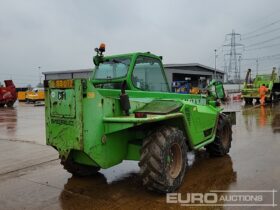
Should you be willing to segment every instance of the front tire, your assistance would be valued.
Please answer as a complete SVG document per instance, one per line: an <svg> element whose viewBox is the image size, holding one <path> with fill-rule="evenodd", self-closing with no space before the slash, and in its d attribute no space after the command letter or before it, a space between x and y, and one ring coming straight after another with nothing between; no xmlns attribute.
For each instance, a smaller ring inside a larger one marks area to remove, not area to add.
<svg viewBox="0 0 280 210"><path fill-rule="evenodd" d="M248 105L253 103L253 99L251 98L245 98L244 101L245 99L245 104L247 104Z"/></svg>
<svg viewBox="0 0 280 210"><path fill-rule="evenodd" d="M143 144L141 151L141 156L139 164L140 168L140 172L143 182L143 184L147 189L163 193L172 192L179 188L183 180L185 173L187 165L187 149L186 140L182 131L173 127L165 126L158 129L146 138L144 139Z"/></svg>
<svg viewBox="0 0 280 210"><path fill-rule="evenodd" d="M230 122L225 114L220 114L219 117L218 122L215 139L213 142L206 146L206 150L213 156L222 156L226 155L229 151L231 147L232 135L232 127Z"/></svg>

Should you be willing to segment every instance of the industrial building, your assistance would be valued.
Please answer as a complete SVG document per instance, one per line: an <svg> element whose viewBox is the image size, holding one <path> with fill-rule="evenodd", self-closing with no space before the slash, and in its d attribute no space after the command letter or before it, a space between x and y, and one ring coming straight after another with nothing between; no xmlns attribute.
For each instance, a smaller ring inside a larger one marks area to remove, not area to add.
<svg viewBox="0 0 280 210"><path fill-rule="evenodd" d="M198 63L190 63L186 64L165 64L164 66L168 82L171 90L175 92L175 88L178 83L188 82L193 87L205 88L210 81L215 78L219 81L224 81L224 72L215 69ZM92 74L93 69L79 69L81 70L59 71L49 72L46 76L45 80L61 79L61 77L69 79L82 78L89 78ZM60 74L63 72L65 74Z"/></svg>
<svg viewBox="0 0 280 210"><path fill-rule="evenodd" d="M214 78L219 81L224 81L224 72L219 70L215 70L214 68L197 63L188 63L186 64L165 64L164 66L169 84L173 91L174 91L174 85L175 87L177 82L189 81L193 87L205 88L208 83Z"/></svg>

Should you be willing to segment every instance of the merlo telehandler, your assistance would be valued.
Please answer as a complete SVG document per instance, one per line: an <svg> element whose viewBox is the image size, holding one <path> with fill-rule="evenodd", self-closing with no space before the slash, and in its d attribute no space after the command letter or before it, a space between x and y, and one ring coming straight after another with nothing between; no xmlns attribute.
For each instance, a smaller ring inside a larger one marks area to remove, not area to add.
<svg viewBox="0 0 280 210"><path fill-rule="evenodd" d="M149 52L143 53L133 53L109 56L104 56L105 45L101 44L99 48L95 48L96 54L93 59L95 66L94 72L91 78L75 78L65 74L60 74L57 78L44 81L45 91L45 104L46 138L47 144L52 146L58 151L61 162L65 169L74 175L81 176L93 175L101 169L105 169L116 165L125 160L132 160L139 161L140 172L145 188L164 193L175 191L181 184L188 166L187 152L205 147L212 156L222 156L228 153L231 147L232 133L230 118L221 111L220 102L224 97L223 84L213 81L208 88L207 94L184 94L172 93L166 77L162 62L162 58Z"/></svg>

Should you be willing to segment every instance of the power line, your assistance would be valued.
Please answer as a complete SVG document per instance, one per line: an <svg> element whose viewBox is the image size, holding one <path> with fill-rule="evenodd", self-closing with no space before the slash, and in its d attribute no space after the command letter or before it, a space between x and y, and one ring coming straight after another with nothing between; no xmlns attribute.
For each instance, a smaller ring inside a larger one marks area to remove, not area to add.
<svg viewBox="0 0 280 210"><path fill-rule="evenodd" d="M271 65L267 66L269 65L265 66L262 66L262 70L259 71L261 72L266 72L270 71L270 72L274 69L272 68L280 65L278 64L274 65Z"/></svg>
<svg viewBox="0 0 280 210"><path fill-rule="evenodd" d="M277 31L279 31L280 29L280 28L278 28L268 31L264 32L254 35L249 36L242 39L243 40L251 39L257 37L270 33Z"/></svg>
<svg viewBox="0 0 280 210"><path fill-rule="evenodd" d="M278 15L279 13L278 9L275 9L275 11L270 13L268 14L270 15L263 16L257 19L255 19L255 21L245 25L245 26L249 26L251 28L256 26L257 28L260 24L265 23L266 20L266 23L268 19L276 14Z"/></svg>
<svg viewBox="0 0 280 210"><path fill-rule="evenodd" d="M273 67L278 66L279 66L279 62L278 62L276 63L275 63L267 65L263 65L262 64L261 69L269 68L271 68L271 71ZM261 71L262 71L263 70L261 70Z"/></svg>
<svg viewBox="0 0 280 210"><path fill-rule="evenodd" d="M276 20L278 21L275 21L269 24L263 26L253 31L246 33L242 34L244 35L247 36L245 35L249 35L257 32L264 29L276 24L280 22L280 20Z"/></svg>
<svg viewBox="0 0 280 210"><path fill-rule="evenodd" d="M258 58L260 59L267 59L276 57L280 56L280 54L273 54L275 55L271 55L260 57Z"/></svg>
<svg viewBox="0 0 280 210"><path fill-rule="evenodd" d="M251 44L246 47L249 47L258 45L262 45L262 44L276 40L280 38L280 36L278 36L273 38L260 42L256 42L258 43Z"/></svg>
<svg viewBox="0 0 280 210"><path fill-rule="evenodd" d="M245 46L245 51L250 51L262 49L271 48L275 47L280 46L280 43L273 45L269 45L261 47L255 48L249 49L251 48L247 49L246 48Z"/></svg>
<svg viewBox="0 0 280 210"><path fill-rule="evenodd" d="M256 61L256 57L255 59L249 59L251 60L243 59L242 60L242 61L248 64L253 63L257 62Z"/></svg>
<svg viewBox="0 0 280 210"><path fill-rule="evenodd" d="M268 60L276 60L280 59L280 54L273 54L275 55L261 56L263 57L251 58L242 58L242 60L246 60L250 61L250 60L254 61L259 60L263 61Z"/></svg>

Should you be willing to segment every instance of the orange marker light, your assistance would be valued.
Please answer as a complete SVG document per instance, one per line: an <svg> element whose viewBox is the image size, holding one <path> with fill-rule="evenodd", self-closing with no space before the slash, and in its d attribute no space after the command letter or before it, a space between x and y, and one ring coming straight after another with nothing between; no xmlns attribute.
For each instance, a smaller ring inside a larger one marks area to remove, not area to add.
<svg viewBox="0 0 280 210"><path fill-rule="evenodd" d="M103 43L101 43L99 47L99 51L104 52L105 52L105 44Z"/></svg>

